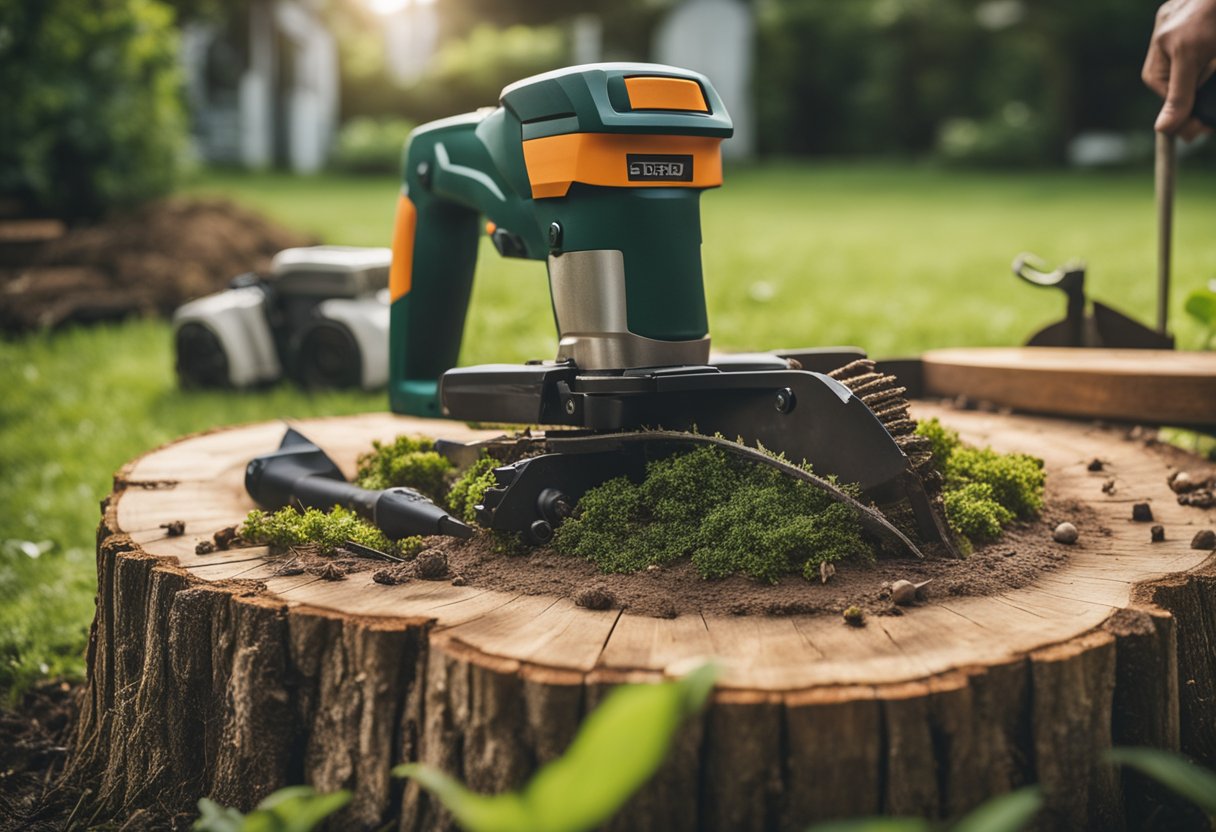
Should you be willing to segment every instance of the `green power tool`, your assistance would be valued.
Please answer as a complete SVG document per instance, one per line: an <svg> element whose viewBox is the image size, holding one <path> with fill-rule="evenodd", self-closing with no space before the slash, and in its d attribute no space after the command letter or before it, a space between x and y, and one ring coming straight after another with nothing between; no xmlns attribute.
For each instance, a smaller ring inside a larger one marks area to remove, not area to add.
<svg viewBox="0 0 1216 832"><path fill-rule="evenodd" d="M392 274L391 397L395 411L438 416L437 379L456 363L473 276L482 215L497 250L504 256L548 261L555 316L561 336L559 359L571 358L584 370L707 363L710 349L700 261L699 194L722 183L719 143L732 134L732 124L721 101L703 76L662 66L621 64L569 69L521 81L504 89L499 108L434 122L418 129L410 136L395 231Z"/></svg>
<svg viewBox="0 0 1216 832"><path fill-rule="evenodd" d="M524 531L540 543L583 490L621 472L621 444L604 441L606 435L664 428L663 448L671 447L671 432L726 437L765 447L858 486L875 502L904 501L912 507L921 541L950 544L930 489L916 471L928 458L894 379L877 372L856 348L830 348L711 361L701 261L700 193L722 183L720 145L734 130L725 107L705 75L654 64L614 63L568 68L526 79L504 88L498 107L427 124L413 131L406 148L404 183L396 215L391 273L390 396L393 411L417 415L574 428L551 435L550 453L502 467L478 517L484 526ZM483 220L500 255L546 261L560 346L554 360L456 368ZM636 436L629 455L638 456Z"/></svg>

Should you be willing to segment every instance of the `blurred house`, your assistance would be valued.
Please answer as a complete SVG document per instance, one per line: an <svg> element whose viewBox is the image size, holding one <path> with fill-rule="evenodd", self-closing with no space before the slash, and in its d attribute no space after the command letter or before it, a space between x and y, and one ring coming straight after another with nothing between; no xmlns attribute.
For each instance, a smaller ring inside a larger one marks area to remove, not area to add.
<svg viewBox="0 0 1216 832"><path fill-rule="evenodd" d="M225 26L214 22L191 22L182 28L182 52L187 94L193 117L192 137L199 156L206 162L261 168L280 165L300 173L313 173L324 167L336 130L339 113L339 72L337 44L319 16L319 0L250 0L248 18L235 18Z"/></svg>
<svg viewBox="0 0 1216 832"><path fill-rule="evenodd" d="M752 75L754 60L755 24L752 4L738 0L683 0L661 22L654 37L653 58L656 62L691 69L702 73L710 79L728 109L734 124L734 137L722 144L723 155L728 158L743 159L753 157L755 150Z"/></svg>
<svg viewBox="0 0 1216 832"><path fill-rule="evenodd" d="M403 86L417 82L424 77L434 56L439 39L440 21L435 2L401 2L397 0L386 0L377 12L382 16L386 48L385 57L389 77L396 83Z"/></svg>
<svg viewBox="0 0 1216 832"><path fill-rule="evenodd" d="M507 24L518 15L506 11L492 24L504 33L501 55L481 49L468 59L468 73L439 60L451 44L485 31L486 13L461 17L455 7L431 0L362 0L343 11L329 0L249 0L226 16L192 19L182 26L182 56L195 150L204 163L235 165L253 169L279 167L305 174L325 168L338 131L340 89L348 92L347 108L351 115L425 120L450 113L436 113L436 84L450 85L456 96L487 103L501 86L539 69L519 67L518 24ZM565 23L567 63L594 63L606 58L635 57L697 70L708 76L726 102L736 126L735 137L723 146L729 158L749 158L755 151L752 81L756 29L754 5L746 0L674 0L659 18L647 51L644 37L623 50L610 42L609 27L620 36L621 22L602 12L582 11L534 28L537 32ZM344 79L337 32L345 49L355 49L370 34L384 45L360 55L362 76ZM493 91L478 91L490 79ZM368 59L380 66L368 71Z"/></svg>

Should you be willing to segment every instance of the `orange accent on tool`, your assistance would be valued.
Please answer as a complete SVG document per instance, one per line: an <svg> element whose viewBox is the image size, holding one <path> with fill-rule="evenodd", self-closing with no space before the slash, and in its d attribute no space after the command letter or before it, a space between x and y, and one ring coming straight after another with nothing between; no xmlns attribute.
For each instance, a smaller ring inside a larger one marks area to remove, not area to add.
<svg viewBox="0 0 1216 832"><path fill-rule="evenodd" d="M611 187L672 187L705 188L722 185L722 170L719 138L663 135L571 133L523 141L524 158L534 199L565 196L572 182ZM692 156L692 179L688 181L656 180L630 181L628 174L628 155Z"/></svg>
<svg viewBox="0 0 1216 832"><path fill-rule="evenodd" d="M636 76L624 79L631 109L637 110L642 109L709 112L701 86L693 80L655 76Z"/></svg>
<svg viewBox="0 0 1216 832"><path fill-rule="evenodd" d="M409 293L411 288L412 264L417 217L416 208L407 195L401 193L398 202L392 239L392 252L389 281L390 299L394 302Z"/></svg>
<svg viewBox="0 0 1216 832"><path fill-rule="evenodd" d="M485 225L485 230L487 235L493 235L497 228L496 224L492 221L487 221Z"/></svg>

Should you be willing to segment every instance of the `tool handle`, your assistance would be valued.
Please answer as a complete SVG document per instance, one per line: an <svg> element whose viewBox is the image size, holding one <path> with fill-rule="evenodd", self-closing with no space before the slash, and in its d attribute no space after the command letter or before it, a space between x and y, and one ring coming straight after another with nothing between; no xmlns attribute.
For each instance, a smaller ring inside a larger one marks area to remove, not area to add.
<svg viewBox="0 0 1216 832"><path fill-rule="evenodd" d="M1174 183L1176 172L1176 141L1173 135L1157 133L1155 151L1155 196L1157 216L1157 278L1158 282L1156 328L1161 335L1168 335L1168 318L1172 245L1172 219L1174 196Z"/></svg>
<svg viewBox="0 0 1216 832"><path fill-rule="evenodd" d="M390 400L394 411L426 416L440 416L436 383L443 371L455 365L459 353L477 258L479 212L473 190L479 185L452 173L453 165L458 170L474 169L468 158L481 146L474 136L475 123L467 119L427 132L413 134L406 150L404 187L399 198L393 237L392 267L390 274Z"/></svg>
<svg viewBox="0 0 1216 832"><path fill-rule="evenodd" d="M501 107L489 113L481 111L424 125L412 132L405 151L404 180L393 238L393 265L390 277L390 400L393 411L426 416L441 416L437 392L439 376L457 364L476 265L483 215L493 243L504 256L543 260L549 254L529 201L520 196L530 192L519 145L517 121L512 129Z"/></svg>

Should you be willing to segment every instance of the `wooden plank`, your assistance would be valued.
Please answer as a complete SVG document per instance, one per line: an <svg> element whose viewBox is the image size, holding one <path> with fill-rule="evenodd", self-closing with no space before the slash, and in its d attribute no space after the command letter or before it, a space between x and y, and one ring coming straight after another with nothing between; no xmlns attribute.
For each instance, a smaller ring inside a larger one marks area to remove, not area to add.
<svg viewBox="0 0 1216 832"><path fill-rule="evenodd" d="M1159 424L1211 426L1216 423L1216 353L1070 348L971 348L930 351L923 356L926 394L950 397L961 395L1025 411Z"/></svg>

